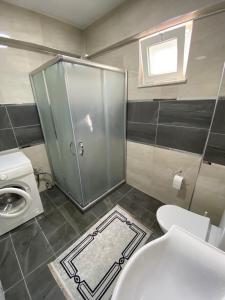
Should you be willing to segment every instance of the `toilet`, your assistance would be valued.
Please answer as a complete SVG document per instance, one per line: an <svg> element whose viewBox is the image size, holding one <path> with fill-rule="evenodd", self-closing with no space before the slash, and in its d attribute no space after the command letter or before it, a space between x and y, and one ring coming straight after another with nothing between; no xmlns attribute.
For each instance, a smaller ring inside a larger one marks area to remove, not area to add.
<svg viewBox="0 0 225 300"><path fill-rule="evenodd" d="M157 211L157 220L162 231L165 233L173 226L171 225L177 225L183 228L202 239L221 249L225 251L225 210L223 213L219 226L215 226L210 223L210 218L195 213L175 205L162 205Z"/></svg>

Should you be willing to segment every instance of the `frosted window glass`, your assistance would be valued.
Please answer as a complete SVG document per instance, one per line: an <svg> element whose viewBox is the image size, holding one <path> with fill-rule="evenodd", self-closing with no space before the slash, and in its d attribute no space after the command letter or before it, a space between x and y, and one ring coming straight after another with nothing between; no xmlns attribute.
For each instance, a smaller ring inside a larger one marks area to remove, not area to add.
<svg viewBox="0 0 225 300"><path fill-rule="evenodd" d="M148 66L149 76L154 75L168 74L169 73L177 72L177 64L178 64L177 60L178 56L177 45L177 39L174 39L157 44L156 44L148 48Z"/></svg>

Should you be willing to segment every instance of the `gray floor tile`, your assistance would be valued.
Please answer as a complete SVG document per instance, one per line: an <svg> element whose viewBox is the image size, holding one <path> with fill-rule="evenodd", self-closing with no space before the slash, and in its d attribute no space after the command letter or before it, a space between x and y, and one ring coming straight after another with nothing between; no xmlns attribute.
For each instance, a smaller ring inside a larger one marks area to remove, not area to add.
<svg viewBox="0 0 225 300"><path fill-rule="evenodd" d="M161 229L158 223L157 218L153 225L152 229L155 235L156 234L158 236L162 236L164 234Z"/></svg>
<svg viewBox="0 0 225 300"><path fill-rule="evenodd" d="M56 207L60 206L65 203L69 201L68 197L58 188L56 187L58 186L54 186L53 188L46 191L46 195L50 198L52 202Z"/></svg>
<svg viewBox="0 0 225 300"><path fill-rule="evenodd" d="M0 236L0 241L1 241L9 237L9 233L8 232Z"/></svg>
<svg viewBox="0 0 225 300"><path fill-rule="evenodd" d="M30 225L35 222L36 222L35 218L32 218L32 219L24 223L10 231L11 234L13 234L18 231L25 228L26 227Z"/></svg>
<svg viewBox="0 0 225 300"><path fill-rule="evenodd" d="M97 221L97 218L90 212L89 211L82 213L73 203L69 202L61 206L60 206L59 210L65 218L68 223L72 226L76 233L77 232L79 234L83 233L86 230L93 224Z"/></svg>
<svg viewBox="0 0 225 300"><path fill-rule="evenodd" d="M159 238L161 236L158 235L153 233L146 242L146 244L155 240Z"/></svg>
<svg viewBox="0 0 225 300"><path fill-rule="evenodd" d="M130 184L125 183L119 187L116 191L121 192L119 193L125 194L130 190L132 189L132 186L128 185Z"/></svg>
<svg viewBox="0 0 225 300"><path fill-rule="evenodd" d="M37 269L25 278L28 288L32 298L32 300L40 300L44 299L49 300L64 300L65 298L57 284L48 268L47 264L44 264ZM50 263L51 259L47 262Z"/></svg>
<svg viewBox="0 0 225 300"><path fill-rule="evenodd" d="M155 221L155 213L140 206L134 201L131 201L131 199L129 196L129 194L128 194L119 202L119 206L120 205L129 212L139 221L144 225L149 228L151 228L153 225Z"/></svg>
<svg viewBox="0 0 225 300"><path fill-rule="evenodd" d="M45 262L49 262L54 259L52 248L54 249L56 256L58 256L69 247L84 233L112 208L117 204L121 205L125 209L139 221L154 232L148 240L148 243L162 235L155 216L158 207L162 205L161 202L133 188L126 183L118 189L107 196L88 211L83 213L56 187L50 190L41 193L41 197L45 212L35 220L31 220L11 232L17 255L24 273L28 288L33 300L39 300L43 299L54 300L61 300L65 299L61 291L52 276ZM0 259L0 278L3 282L4 289L6 289L13 285L15 285L6 292L6 300L24 299L25 300L29 299L15 255L11 244L11 240L7 236L0 238L0 253L4 254ZM48 238L51 248L45 238ZM14 284L19 280L18 284Z"/></svg>
<svg viewBox="0 0 225 300"><path fill-rule="evenodd" d="M157 209L161 206L164 204L163 203L152 197L134 188L126 195L130 200L130 204L131 203L135 202L137 205L142 207L153 212L154 213L156 213Z"/></svg>
<svg viewBox="0 0 225 300"><path fill-rule="evenodd" d="M47 192L45 191L43 192L41 192L40 195L44 211L44 213L38 216L37 219L42 218L42 217L47 215L56 209L56 208L53 204L52 202L47 195Z"/></svg>
<svg viewBox="0 0 225 300"><path fill-rule="evenodd" d="M25 286L24 280L23 280L17 284L10 289L5 293L5 299L8 300L30 300L27 290Z"/></svg>
<svg viewBox="0 0 225 300"><path fill-rule="evenodd" d="M0 279L2 283L3 289L5 290L9 288L17 282L22 279L22 275L16 257L10 237L7 238L0 241Z"/></svg>
<svg viewBox="0 0 225 300"><path fill-rule="evenodd" d="M66 250L74 243L78 240L80 236L82 236L82 233L80 233L80 235L76 236L75 239L74 239L70 241L57 251L55 253L56 257L60 256L65 250Z"/></svg>
<svg viewBox="0 0 225 300"><path fill-rule="evenodd" d="M102 217L105 214L115 206L123 196L124 195L116 190L108 195L106 198L101 200L97 203L89 210L88 211L92 213L98 218Z"/></svg>
<svg viewBox="0 0 225 300"><path fill-rule="evenodd" d="M54 211L40 219L38 221L45 235L50 243L52 247L55 252L59 250L61 248L67 243L71 240L76 238L75 237L79 234L72 227L65 219L61 213L57 210L54 210Z"/></svg>
<svg viewBox="0 0 225 300"><path fill-rule="evenodd" d="M106 199L102 200L101 200L90 209L89 212L93 213L96 217L96 218L100 218L101 217L105 214L113 207L112 204L109 203L104 200Z"/></svg>
<svg viewBox="0 0 225 300"><path fill-rule="evenodd" d="M37 223L35 222L19 230L12 234L12 237L15 248L22 270L24 275L28 274L49 258L53 253L51 248L44 237Z"/></svg>

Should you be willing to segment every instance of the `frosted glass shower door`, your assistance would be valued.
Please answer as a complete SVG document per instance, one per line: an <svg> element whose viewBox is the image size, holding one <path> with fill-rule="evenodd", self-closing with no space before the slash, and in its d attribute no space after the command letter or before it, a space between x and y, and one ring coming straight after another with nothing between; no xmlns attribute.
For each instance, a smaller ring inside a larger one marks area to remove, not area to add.
<svg viewBox="0 0 225 300"><path fill-rule="evenodd" d="M56 132L61 154L63 167L62 169L64 173L66 180L66 190L64 187L64 191L70 195L81 206L83 206L83 196L82 192L80 175L76 153L73 126L70 113L69 105L67 97L66 85L64 73L63 63L60 62L51 66L45 71L45 75L49 97L51 105Z"/></svg>
<svg viewBox="0 0 225 300"><path fill-rule="evenodd" d="M77 152L82 180L82 184L85 204L87 204L99 197L109 189L109 186L107 174L107 158L106 135L103 97L102 84L102 70L98 68L83 65L67 63L64 63L66 72L68 95L73 123L75 129Z"/></svg>

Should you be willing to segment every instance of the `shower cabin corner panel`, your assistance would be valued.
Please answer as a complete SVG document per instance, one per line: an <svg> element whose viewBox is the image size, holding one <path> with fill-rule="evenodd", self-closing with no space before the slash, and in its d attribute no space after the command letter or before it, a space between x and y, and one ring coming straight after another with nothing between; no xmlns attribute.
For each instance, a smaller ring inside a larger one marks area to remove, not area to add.
<svg viewBox="0 0 225 300"><path fill-rule="evenodd" d="M111 188L117 184L125 180L125 167L126 133L126 103L125 99L126 95L126 74L121 72L117 72L109 70L103 70L103 91L104 99L105 121L106 130L107 152L107 161L108 179L110 187Z"/></svg>
<svg viewBox="0 0 225 300"><path fill-rule="evenodd" d="M85 205L87 205L108 191L110 187L107 178L107 146L105 126L103 97L102 86L102 70L99 68L65 62L66 77L69 103L76 136L77 152L80 168Z"/></svg>
<svg viewBox="0 0 225 300"><path fill-rule="evenodd" d="M62 162L62 170L65 176L66 190L61 186L60 182L58 183L61 188L76 202L77 202L79 206L83 207L83 196L80 175L76 152L73 125L70 115L70 111L67 94L64 69L63 62L59 62L45 69L45 75L49 98L50 100L54 124L59 145Z"/></svg>
<svg viewBox="0 0 225 300"><path fill-rule="evenodd" d="M38 110L45 142L47 152L54 180L61 183L62 186L65 187L65 177L63 171L61 157L57 137L55 131L52 114L45 82L44 72L40 72L30 77L31 81L34 95Z"/></svg>

